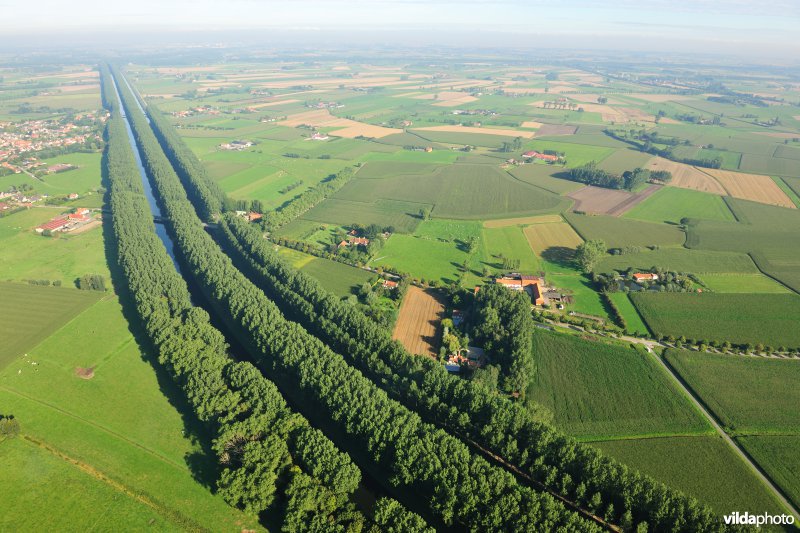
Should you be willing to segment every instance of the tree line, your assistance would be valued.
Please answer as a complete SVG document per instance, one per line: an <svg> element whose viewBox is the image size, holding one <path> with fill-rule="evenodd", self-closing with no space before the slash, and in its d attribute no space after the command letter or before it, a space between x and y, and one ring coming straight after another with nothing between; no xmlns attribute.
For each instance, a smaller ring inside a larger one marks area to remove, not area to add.
<svg viewBox="0 0 800 533"><path fill-rule="evenodd" d="M603 455L595 448L565 436L545 421L547 414L535 406L531 409L496 393L482 384L450 375L439 362L409 354L385 329L379 327L358 311L324 290L315 279L290 267L271 247L256 228L234 217L224 217L220 224L219 236L226 250L281 308L287 317L297 321L345 357L390 396L419 413L424 419L475 442L519 469L554 492L628 530L638 526L655 530L694 531L717 531L725 529L711 510L694 499Z"/></svg>
<svg viewBox="0 0 800 533"><path fill-rule="evenodd" d="M596 161L591 161L581 166L571 169L568 175L570 180L599 187L614 189L625 189L631 191L651 180L663 183L668 183L672 178L670 171L658 170L652 171L647 169L639 168L625 171L620 175L608 172L598 167Z"/></svg>
<svg viewBox="0 0 800 533"><path fill-rule="evenodd" d="M392 399L336 353L297 323L289 321L263 292L240 273L204 230L180 182L130 94L123 88L123 100L142 152L145 167L151 176L179 254L207 297L251 352L259 368L281 385L281 391L327 426L329 433L359 452L359 458L373 470L381 473L397 491L425 504L429 514L445 524L459 524L481 530L598 530L597 526L567 509L553 497L519 485L511 475L500 468L492 466L457 439L425 422L414 412Z"/></svg>
<svg viewBox="0 0 800 533"><path fill-rule="evenodd" d="M108 71L102 71L103 99L111 113L106 132L108 142L104 162L110 181L109 198L117 258L144 329L162 365L186 398L195 416L210 429L220 468L217 489L227 502L250 512L277 511L283 518L283 530L360 531L368 523L349 501L361 478L359 468L321 432L311 427L306 419L290 409L275 385L250 363L233 361L228 355L228 347L222 334L212 326L206 311L192 305L186 283L175 269L156 233ZM424 522L417 516L405 511L408 520L424 529ZM380 504L399 512L392 501ZM128 103L133 104L132 95L128 93ZM383 525L376 518L376 528Z"/></svg>

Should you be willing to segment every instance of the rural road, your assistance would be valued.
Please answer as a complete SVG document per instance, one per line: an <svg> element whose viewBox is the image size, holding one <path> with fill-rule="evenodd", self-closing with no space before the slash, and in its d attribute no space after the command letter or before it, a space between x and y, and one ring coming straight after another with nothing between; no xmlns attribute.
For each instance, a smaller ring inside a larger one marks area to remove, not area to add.
<svg viewBox="0 0 800 533"><path fill-rule="evenodd" d="M654 353L651 354L667 372L706 418L718 433L735 452L750 468L762 482L764 485L770 489L781 504L794 515L796 520L800 520L800 514L796 508L789 502L777 488L751 460L748 456L724 430L714 417L704 406L690 389L685 386L683 382L666 362L661 357Z"/></svg>

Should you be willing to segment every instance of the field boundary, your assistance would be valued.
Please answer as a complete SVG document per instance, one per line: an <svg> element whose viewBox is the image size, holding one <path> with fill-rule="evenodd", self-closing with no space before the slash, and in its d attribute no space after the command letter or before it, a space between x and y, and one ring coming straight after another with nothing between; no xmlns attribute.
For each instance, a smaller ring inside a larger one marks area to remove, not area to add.
<svg viewBox="0 0 800 533"><path fill-rule="evenodd" d="M666 359L656 354L651 354L674 380L680 388L707 419L723 439L733 450L750 468L760 481L771 491L778 501L782 505L794 515L796 519L800 520L800 513L791 502L752 458L744 450L723 428L721 424L699 395L679 374Z"/></svg>

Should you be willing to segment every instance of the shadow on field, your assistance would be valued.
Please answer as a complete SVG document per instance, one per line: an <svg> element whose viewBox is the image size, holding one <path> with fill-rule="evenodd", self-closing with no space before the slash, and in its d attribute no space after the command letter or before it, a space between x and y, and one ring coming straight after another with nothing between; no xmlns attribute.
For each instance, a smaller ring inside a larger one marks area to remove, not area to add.
<svg viewBox="0 0 800 533"><path fill-rule="evenodd" d="M180 389L176 387L166 370L158 361L155 348L148 337L136 309L135 302L127 284L124 274L118 262L118 248L112 225L111 215L104 215L102 227L105 257L111 274L112 289L118 296L124 317L144 360L154 369L160 390L181 416L185 434L198 449L185 455L184 459L195 480L213 492L218 474L216 456L211 446L212 437L201 422L196 417ZM107 213L111 213L107 153L107 149L103 154L101 166L101 182L106 191L103 198L103 210Z"/></svg>
<svg viewBox="0 0 800 533"><path fill-rule="evenodd" d="M575 268L574 255L574 249L561 246L551 246L542 251L541 256L544 259L549 262L565 268Z"/></svg>

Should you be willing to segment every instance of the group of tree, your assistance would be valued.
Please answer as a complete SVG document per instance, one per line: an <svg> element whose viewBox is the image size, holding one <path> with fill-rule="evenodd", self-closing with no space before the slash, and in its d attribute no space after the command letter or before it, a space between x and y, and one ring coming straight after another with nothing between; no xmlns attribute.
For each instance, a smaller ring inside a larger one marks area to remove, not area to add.
<svg viewBox="0 0 800 533"><path fill-rule="evenodd" d="M102 68L103 96L111 115L107 129L108 146L104 161L110 181L109 200L117 259L144 330L161 364L186 398L195 416L209 428L219 463L218 492L231 504L254 513L268 512L283 518L283 530L358 531L371 526L349 501L360 482L360 472L349 456L343 453L320 431L311 427L306 419L289 408L278 388L250 363L233 361L228 355L228 346L222 334L211 325L208 314L191 303L186 283L175 268L156 234L141 182L107 70ZM136 138L147 162L157 152L161 157L159 173L172 168L150 130L149 136ZM418 532L425 527L421 519L390 502L381 502L379 508L389 507L405 516ZM121 89L129 116L135 105L133 97L123 85ZM134 118L138 132L148 125L138 109ZM152 177L156 166L147 164ZM376 527L382 526L376 517Z"/></svg>
<svg viewBox="0 0 800 533"><path fill-rule="evenodd" d="M523 146L523 142L521 137L516 137L511 141L503 141L502 145L500 149L500 152L506 153L515 151L519 151Z"/></svg>
<svg viewBox="0 0 800 533"><path fill-rule="evenodd" d="M474 299L472 317L472 338L490 354L493 363L500 367L500 388L507 393L515 393L523 396L533 373L532 339L530 333L533 328L530 309L531 305L530 296L524 291L513 291L499 284L489 283L481 287Z"/></svg>
<svg viewBox="0 0 800 533"><path fill-rule="evenodd" d="M607 246L603 240L594 239L583 242L576 247L575 257L575 261L581 270L585 273L590 273L596 265L607 253Z"/></svg>
<svg viewBox="0 0 800 533"><path fill-rule="evenodd" d="M668 183L673 178L669 171L660 170L654 171L642 168L636 168L632 170L626 170L620 175L614 174L606 171L598 167L596 161L590 161L582 166L571 169L569 173L569 178L573 181L604 188L617 189L625 189L631 191L650 181L657 181L661 183Z"/></svg>
<svg viewBox="0 0 800 533"><path fill-rule="evenodd" d="M263 227L269 231L273 231L298 217L332 195L344 186L354 176L354 168L347 167L337 173L330 175L316 186L308 189L280 207L265 214L262 220Z"/></svg>
<svg viewBox="0 0 800 533"><path fill-rule="evenodd" d="M602 515L615 524L633 524L657 530L716 531L724 528L710 510L693 499L602 455L596 448L575 441L559 432L548 423L549 413L535 404L524 405L492 390L479 380L468 381L448 373L438 361L409 354L400 343L391 339L391 333L323 289L317 281L287 264L253 226L239 219L226 217L221 222L219 236L226 250L244 270L281 308L285 315L301 324L344 357L390 396L420 414L425 420L470 439L556 493L584 508Z"/></svg>
<svg viewBox="0 0 800 533"><path fill-rule="evenodd" d="M618 140L626 142L640 151L689 165L716 169L721 168L723 162L720 157L705 158L691 157L680 157L675 154L674 147L683 144L689 144L688 140L682 141L676 138L669 138L659 137L657 133L648 132L644 130L617 130L605 129L604 133Z"/></svg>
<svg viewBox="0 0 800 533"><path fill-rule="evenodd" d="M91 290L103 292L106 290L105 281L103 276L98 274L85 274L76 280L76 286L81 290Z"/></svg>
<svg viewBox="0 0 800 533"><path fill-rule="evenodd" d="M597 526L568 510L556 498L520 485L512 475L472 452L464 443L421 419L418 414L394 400L328 346L296 322L289 320L266 294L243 275L204 230L182 186L129 93L123 88L123 100L143 156L144 165L152 179L177 250L191 275L214 307L250 352L259 368L281 385L281 390L327 427L334 428L340 439L359 454L359 458L398 492L426 503L428 514L445 524L460 524L483 530L597 530ZM398 508L393 505L392 516Z"/></svg>

